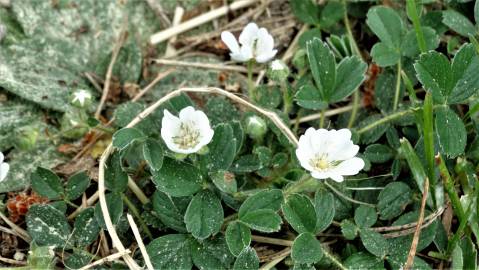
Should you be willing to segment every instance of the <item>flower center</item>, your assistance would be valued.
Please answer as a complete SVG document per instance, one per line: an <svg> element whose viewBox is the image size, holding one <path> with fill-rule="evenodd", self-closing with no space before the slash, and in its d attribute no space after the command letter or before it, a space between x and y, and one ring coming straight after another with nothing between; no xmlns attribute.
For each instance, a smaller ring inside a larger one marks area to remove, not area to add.
<svg viewBox="0 0 479 270"><path fill-rule="evenodd" d="M334 166L333 164L328 161L327 156L328 155L316 155L315 157L310 160L310 165L315 169L319 171L324 171Z"/></svg>
<svg viewBox="0 0 479 270"><path fill-rule="evenodd" d="M178 145L179 149L189 149L195 147L199 142L200 134L199 130L195 129L191 123L181 123L180 129L178 135L173 137L173 142Z"/></svg>

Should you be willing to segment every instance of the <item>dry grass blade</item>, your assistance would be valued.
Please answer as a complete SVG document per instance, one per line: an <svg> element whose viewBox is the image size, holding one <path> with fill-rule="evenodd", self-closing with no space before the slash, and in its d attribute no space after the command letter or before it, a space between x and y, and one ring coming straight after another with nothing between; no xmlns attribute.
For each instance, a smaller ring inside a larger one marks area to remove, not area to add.
<svg viewBox="0 0 479 270"><path fill-rule="evenodd" d="M428 195L429 187L429 181L427 177L424 182L424 187L422 196L421 205L419 216L416 227L411 246L406 263L403 269L407 270L411 269L413 265L418 243L421 230L421 227L424 220L424 213L426 204L426 200Z"/></svg>
<svg viewBox="0 0 479 270"><path fill-rule="evenodd" d="M113 261L118 259L122 257L123 256L128 255L130 252L130 250L124 250L124 251L113 254L101 259L96 261L81 268L78 270L84 270L89 269L95 266L103 264L107 262ZM139 269L141 268L136 268Z"/></svg>
<svg viewBox="0 0 479 270"><path fill-rule="evenodd" d="M204 63L197 62L181 61L165 59L155 59L154 62L158 64L165 65L169 65L183 67L210 69L224 71L234 71L243 73L247 73L247 69L243 66L237 65L226 65L222 64ZM259 71L252 71L257 73Z"/></svg>
<svg viewBox="0 0 479 270"><path fill-rule="evenodd" d="M283 260L288 256L291 254L291 248L288 247L279 252L267 257L262 260L260 260L264 262L269 261L269 262L263 265L260 269L261 270L267 270L271 269L277 265L277 264Z"/></svg>
<svg viewBox="0 0 479 270"><path fill-rule="evenodd" d="M150 270L154 270L154 267L152 266L150 258L146 250L145 246L143 242L137 226L133 218L130 214L127 214L127 218L134 235L135 238L140 249L140 251L145 261L146 267Z"/></svg>

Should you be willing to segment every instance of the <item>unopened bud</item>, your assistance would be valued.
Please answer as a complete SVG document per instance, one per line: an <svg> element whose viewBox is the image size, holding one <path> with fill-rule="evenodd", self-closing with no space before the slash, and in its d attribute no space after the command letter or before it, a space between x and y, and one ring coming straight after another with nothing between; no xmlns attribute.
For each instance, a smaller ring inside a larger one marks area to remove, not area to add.
<svg viewBox="0 0 479 270"><path fill-rule="evenodd" d="M253 139L261 139L266 134L268 127L267 128L267 123L260 117L256 115L252 115L246 118L246 133Z"/></svg>
<svg viewBox="0 0 479 270"><path fill-rule="evenodd" d="M278 82L282 82L288 79L289 73L290 72L288 67L283 61L279 60L274 60L268 69L267 73L268 77L274 81Z"/></svg>

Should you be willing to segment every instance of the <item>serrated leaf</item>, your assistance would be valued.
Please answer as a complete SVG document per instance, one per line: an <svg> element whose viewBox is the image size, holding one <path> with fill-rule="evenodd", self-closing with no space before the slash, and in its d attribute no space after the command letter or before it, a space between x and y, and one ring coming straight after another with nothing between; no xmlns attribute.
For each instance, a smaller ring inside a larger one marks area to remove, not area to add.
<svg viewBox="0 0 479 270"><path fill-rule="evenodd" d="M378 257L383 258L388 254L389 254L389 245L386 239L380 234L376 232L369 229L362 229L361 228L360 233L361 240L364 246L369 252Z"/></svg>
<svg viewBox="0 0 479 270"><path fill-rule="evenodd" d="M259 269L259 259L254 249L248 246L240 253L235 262L233 268L235 270L254 270Z"/></svg>
<svg viewBox="0 0 479 270"><path fill-rule="evenodd" d="M71 230L65 215L50 205L46 204L40 204L31 206L26 216L27 230L32 239L39 245L59 247L68 246L68 242Z"/></svg>
<svg viewBox="0 0 479 270"><path fill-rule="evenodd" d="M146 248L148 254L155 269L163 269L167 270L172 269L179 269L186 270L191 269L193 265L191 257L191 244L190 240L187 235L181 234L170 234L158 238L152 241Z"/></svg>
<svg viewBox="0 0 479 270"><path fill-rule="evenodd" d="M301 234L295 239L293 243L291 256L295 263L299 263L310 264L315 263L321 260L323 253L320 242L316 238L313 234L306 232Z"/></svg>
<svg viewBox="0 0 479 270"><path fill-rule="evenodd" d="M371 55L373 59L374 62L378 65L382 67L386 67L391 66L397 64L401 57L401 54L399 50L383 42L379 42L374 45L371 50Z"/></svg>
<svg viewBox="0 0 479 270"><path fill-rule="evenodd" d="M376 270L380 270L385 269L383 260L365 252L359 252L353 254L347 258L344 262L344 265L348 268L346 269L355 270L372 269Z"/></svg>
<svg viewBox="0 0 479 270"><path fill-rule="evenodd" d="M236 140L234 136L232 127L228 124L218 124L214 129L214 134L211 142L208 144L209 152L207 155L201 157L200 160L201 165L209 171L227 170L231 165L236 155Z"/></svg>
<svg viewBox="0 0 479 270"><path fill-rule="evenodd" d="M159 190L166 193L171 196L179 196L177 197L192 195L201 189L202 178L198 169L190 164L169 158L165 158L161 170L153 172L153 181Z"/></svg>
<svg viewBox="0 0 479 270"><path fill-rule="evenodd" d="M76 247L81 247L79 248L85 247L92 243L97 238L100 231L100 227L97 222L93 212L95 212L93 208L86 208L76 217L73 230L72 239Z"/></svg>
<svg viewBox="0 0 479 270"><path fill-rule="evenodd" d="M210 191L204 190L193 197L185 213L184 220L187 230L196 238L201 240L217 233L220 229L223 222L224 215L220 200Z"/></svg>
<svg viewBox="0 0 479 270"><path fill-rule="evenodd" d="M318 24L319 22L319 6L314 3L310 0L291 0L290 3L293 12L296 17L303 22L309 24Z"/></svg>
<svg viewBox="0 0 479 270"><path fill-rule="evenodd" d="M163 164L164 155L164 151L162 146L161 145L157 140L151 139L147 139L143 144L143 149L142 147L143 155L143 156L148 165L152 170L156 171L160 170Z"/></svg>
<svg viewBox="0 0 479 270"><path fill-rule="evenodd" d="M282 205L282 211L286 220L294 228L296 232L301 233L306 232L315 233L316 225L317 221L316 212L314 207L311 201L307 196L298 194L291 194Z"/></svg>
<svg viewBox="0 0 479 270"><path fill-rule="evenodd" d="M318 190L315 195L314 202L314 207L316 212L317 220L315 232L318 233L326 229L332 223L335 213L335 208L334 195L329 192L325 190Z"/></svg>
<svg viewBox="0 0 479 270"><path fill-rule="evenodd" d="M341 62L337 65L336 70L336 82L335 89L330 98L330 102L335 102L340 101L352 94L361 84L365 79L365 73L367 69L367 64L360 59L360 58L356 56L348 57L341 60Z"/></svg>
<svg viewBox="0 0 479 270"><path fill-rule="evenodd" d="M443 154L453 158L464 153L467 140L467 133L463 122L456 113L447 107L440 107L436 112L435 124L438 137L439 145L441 149Z"/></svg>
<svg viewBox="0 0 479 270"><path fill-rule="evenodd" d="M399 49L401 45L405 29L402 19L394 9L384 6L375 6L377 7L370 8L367 15L366 23L376 35L383 42L389 47L391 47Z"/></svg>
<svg viewBox="0 0 479 270"><path fill-rule="evenodd" d="M402 54L409 57L413 57L420 54L420 51L416 36L416 32L414 29L410 29L404 38L401 49ZM426 51L435 50L439 46L440 40L439 36L433 28L429 27L421 27L424 38L426 45Z"/></svg>
<svg viewBox="0 0 479 270"><path fill-rule="evenodd" d="M202 270L215 269L231 269L231 266L234 260L234 258L229 251L225 241L224 237L220 236L213 239L207 239L201 242L192 241L192 245L191 249L192 259L195 266Z"/></svg>
<svg viewBox="0 0 479 270"><path fill-rule="evenodd" d="M156 191L152 197L153 208L161 221L168 227L175 230L179 232L186 232L186 228L184 222L184 213L178 208L170 197L166 194L160 191Z"/></svg>
<svg viewBox="0 0 479 270"><path fill-rule="evenodd" d="M283 195L281 190L277 189L273 189L271 190L263 190L253 195L247 199L241 206L238 212L240 218L249 212L251 212L260 209L268 209L274 211L274 212L279 210L281 206L283 199Z"/></svg>
<svg viewBox="0 0 479 270"><path fill-rule="evenodd" d="M412 197L411 189L405 184L401 182L394 182L388 184L380 193L378 197L378 202L377 206L380 216L380 220L389 220L398 216L403 212L405 208L411 201L411 195Z"/></svg>
<svg viewBox="0 0 479 270"><path fill-rule="evenodd" d="M315 38L306 44L308 58L310 65L311 70L317 89L322 100L329 101L333 93L336 81L336 65L335 58L333 54L330 50L326 43L322 42L319 38Z"/></svg>
<svg viewBox="0 0 479 270"><path fill-rule="evenodd" d="M295 95L295 99L297 104L302 107L308 109L318 110L323 109L327 107L327 102L323 101L319 92L314 86L310 84L305 84L307 85L303 85Z"/></svg>
<svg viewBox="0 0 479 270"><path fill-rule="evenodd" d="M463 36L468 37L469 35L473 35L473 37L476 33L476 29L474 25L469 21L469 19L460 13L454 10L446 10L442 12L443 18L442 22L454 31Z"/></svg>
<svg viewBox="0 0 479 270"><path fill-rule="evenodd" d="M376 209L373 208L365 205L361 205L355 210L354 217L355 223L361 228L367 228L371 227L375 224L377 220L377 216Z"/></svg>
<svg viewBox="0 0 479 270"><path fill-rule="evenodd" d="M280 226L282 222L281 217L274 211L270 209L256 209L258 210L249 211L245 214L239 217L241 222L242 222L252 229L259 231L268 233L275 232L280 230Z"/></svg>
<svg viewBox="0 0 479 270"><path fill-rule="evenodd" d="M106 188L114 192L120 193L126 190L128 182L128 175L123 170L121 163L121 156L120 152L114 152L109 158L105 165L105 184Z"/></svg>
<svg viewBox="0 0 479 270"><path fill-rule="evenodd" d="M249 246L251 242L251 232L249 228L241 222L237 221L232 221L234 222L229 223L225 233L226 242L230 251L234 256L238 256L244 248Z"/></svg>
<svg viewBox="0 0 479 270"><path fill-rule="evenodd" d="M60 179L55 173L48 169L40 167L38 167L35 172L31 176L31 181L32 189L37 193L42 196L46 197L52 200L59 199L63 196L64 190Z"/></svg>
<svg viewBox="0 0 479 270"><path fill-rule="evenodd" d="M82 171L70 177L67 181L67 183L65 189L65 195L67 200L74 200L80 197L90 185L90 179L88 175L83 171Z"/></svg>
<svg viewBox="0 0 479 270"><path fill-rule="evenodd" d="M135 141L138 140L143 139L145 136L141 131L135 128L123 128L114 133L112 139L112 145L120 150L122 150L126 148Z"/></svg>
<svg viewBox="0 0 479 270"><path fill-rule="evenodd" d="M237 191L237 183L234 174L226 171L219 171L210 174L210 177L212 181L217 188L223 192L228 193L233 193Z"/></svg>
<svg viewBox="0 0 479 270"><path fill-rule="evenodd" d="M435 51L431 51L421 55L414 65L417 75L418 79L427 90L432 92L434 99L437 103L441 103L445 101L446 98L449 94L454 84L452 75L453 75L450 67L449 62L446 57L442 54Z"/></svg>

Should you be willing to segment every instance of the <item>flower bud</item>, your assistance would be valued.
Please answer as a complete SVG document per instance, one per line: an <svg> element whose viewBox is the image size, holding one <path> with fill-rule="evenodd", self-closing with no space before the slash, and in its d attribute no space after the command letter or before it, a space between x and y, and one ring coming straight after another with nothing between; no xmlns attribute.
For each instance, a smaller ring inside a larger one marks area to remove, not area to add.
<svg viewBox="0 0 479 270"><path fill-rule="evenodd" d="M61 132L63 137L71 139L78 139L88 132L89 129L82 119L86 119L87 117L84 112L67 111L63 116L61 120Z"/></svg>
<svg viewBox="0 0 479 270"><path fill-rule="evenodd" d="M251 138L256 140L261 139L262 139L265 134L266 134L268 127L267 128L267 123L260 117L256 115L252 115L247 117L245 122L246 124L246 132Z"/></svg>
<svg viewBox="0 0 479 270"><path fill-rule="evenodd" d="M268 77L274 81L278 82L282 82L286 80L289 75L289 71L290 72L288 67L283 61L279 60L274 60L268 69L267 73Z"/></svg>
<svg viewBox="0 0 479 270"><path fill-rule="evenodd" d="M86 108L91 105L92 101L93 98L91 93L89 91L81 89L77 90L72 94L71 100L71 104L76 107L81 108Z"/></svg>
<svg viewBox="0 0 479 270"><path fill-rule="evenodd" d="M37 141L39 133L37 128L29 126L27 126L21 128L14 133L16 133L15 138L15 146L20 149L23 150L28 150L32 149L35 145Z"/></svg>

